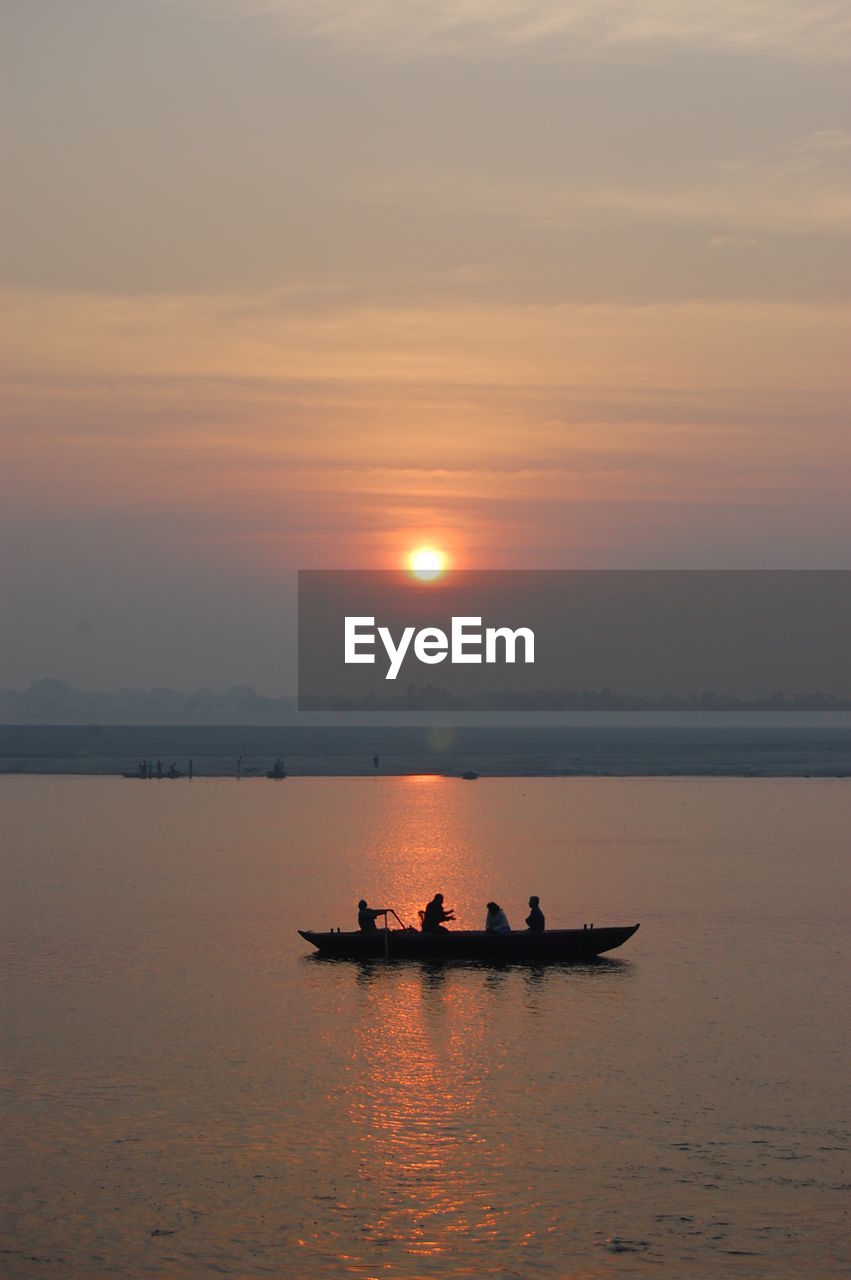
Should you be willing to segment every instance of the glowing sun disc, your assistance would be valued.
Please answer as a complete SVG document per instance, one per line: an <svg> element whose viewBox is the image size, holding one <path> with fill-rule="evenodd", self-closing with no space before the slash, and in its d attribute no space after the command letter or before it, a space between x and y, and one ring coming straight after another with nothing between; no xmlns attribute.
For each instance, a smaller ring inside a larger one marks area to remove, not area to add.
<svg viewBox="0 0 851 1280"><path fill-rule="evenodd" d="M445 564L445 556L439 551L430 547L416 549L409 557L409 564L414 576L423 581L429 581L434 579L443 571Z"/></svg>

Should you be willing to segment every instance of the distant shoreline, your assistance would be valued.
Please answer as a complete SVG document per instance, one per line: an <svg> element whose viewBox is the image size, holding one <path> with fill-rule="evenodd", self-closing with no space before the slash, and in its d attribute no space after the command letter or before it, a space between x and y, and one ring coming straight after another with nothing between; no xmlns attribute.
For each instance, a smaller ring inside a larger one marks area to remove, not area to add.
<svg viewBox="0 0 851 1280"><path fill-rule="evenodd" d="M658 771L608 772L574 771L570 773L556 772L493 772L477 774L477 781L516 779L546 779L553 780L573 778L594 779L649 779L682 778L686 779L797 780L830 780L841 781L851 778L851 769L844 772L819 771L811 772L723 772ZM296 782L308 779L364 780L371 777L396 778L436 778L463 781L463 775L424 769L417 771L395 773L390 771L377 775L365 773L337 772L288 773L282 782ZM0 768L0 780L13 777L90 779L97 778L114 778L128 783L136 780L119 773L89 769L72 771L56 768L12 770ZM271 784L271 780L260 774L243 775L239 778L232 774L196 773L193 778L182 777L174 781L187 783L229 780L242 783L261 782ZM158 782L156 776L148 781Z"/></svg>
<svg viewBox="0 0 851 1280"><path fill-rule="evenodd" d="M134 783L142 760L154 775L149 781L182 782L189 778L157 778L158 767L165 776L170 768L198 778L266 779L279 758L289 777L401 777L428 774L455 778L471 772L481 777L851 777L851 728L846 726L768 727L516 726L474 727L436 726L257 727L141 726L32 726L0 725L0 775L120 776L129 773Z"/></svg>

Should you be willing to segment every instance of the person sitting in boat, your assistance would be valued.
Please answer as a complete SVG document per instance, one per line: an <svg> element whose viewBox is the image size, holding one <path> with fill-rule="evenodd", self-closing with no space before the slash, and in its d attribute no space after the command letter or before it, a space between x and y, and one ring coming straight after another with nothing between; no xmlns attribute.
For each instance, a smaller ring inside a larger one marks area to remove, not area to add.
<svg viewBox="0 0 851 1280"><path fill-rule="evenodd" d="M430 933L448 932L443 926L443 922L455 920L454 911L444 909L443 903L444 899L442 893L436 893L434 897L427 905L422 916L422 930Z"/></svg>
<svg viewBox="0 0 851 1280"><path fill-rule="evenodd" d="M367 904L366 900L361 899L358 904L358 923L360 931L369 932L376 931L376 918L382 915L386 917L387 913L387 909L382 909L370 908Z"/></svg>
<svg viewBox="0 0 851 1280"><path fill-rule="evenodd" d="M487 913L485 926L485 930L489 932L511 932L511 927L504 911L496 902L491 901L487 905Z"/></svg>
<svg viewBox="0 0 851 1280"><path fill-rule="evenodd" d="M534 895L529 898L530 915L526 917L526 923L529 930L535 932L543 932L545 929L545 918L539 904L539 897Z"/></svg>

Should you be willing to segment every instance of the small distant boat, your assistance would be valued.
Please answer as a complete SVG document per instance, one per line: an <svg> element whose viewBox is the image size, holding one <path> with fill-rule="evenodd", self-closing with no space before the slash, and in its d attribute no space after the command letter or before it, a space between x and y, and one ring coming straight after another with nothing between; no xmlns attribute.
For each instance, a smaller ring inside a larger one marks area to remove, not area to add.
<svg viewBox="0 0 851 1280"><path fill-rule="evenodd" d="M141 772L140 770L131 772L122 772L121 776L125 779L152 780L174 780L186 777L186 773L176 769L170 769L158 773L155 771L150 774Z"/></svg>
<svg viewBox="0 0 851 1280"><path fill-rule="evenodd" d="M266 777L275 780L280 780L286 778L287 774L282 759L279 758L271 770L266 770Z"/></svg>
<svg viewBox="0 0 851 1280"><path fill-rule="evenodd" d="M461 774L461 778L464 780L476 780L479 776L477 772L470 770L471 771L466 771Z"/></svg>
<svg viewBox="0 0 851 1280"><path fill-rule="evenodd" d="M556 930L499 933L475 930L453 930L438 934L423 932L412 927L349 932L298 930L299 934L324 956L355 960L382 958L405 960L442 960L540 964L588 961L625 943L639 929L639 924L628 926Z"/></svg>

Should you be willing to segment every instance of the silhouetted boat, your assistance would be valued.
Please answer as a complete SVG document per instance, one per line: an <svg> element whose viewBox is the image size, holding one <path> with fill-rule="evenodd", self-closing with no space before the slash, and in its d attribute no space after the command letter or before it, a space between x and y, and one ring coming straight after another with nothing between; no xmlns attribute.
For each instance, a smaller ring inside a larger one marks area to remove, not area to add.
<svg viewBox="0 0 851 1280"><path fill-rule="evenodd" d="M278 780L286 778L287 774L282 760L279 758L271 770L266 770L266 777L270 779Z"/></svg>
<svg viewBox="0 0 851 1280"><path fill-rule="evenodd" d="M461 774L461 778L464 780L476 780L479 776L477 772L473 771L466 771Z"/></svg>
<svg viewBox="0 0 851 1280"><path fill-rule="evenodd" d="M298 930L299 934L324 956L355 960L375 958L430 960L456 960L516 963L542 963L586 961L621 946L638 930L639 924L628 926L558 930L546 930L540 933L529 931L496 932L456 930L438 934L423 932L413 928L351 932Z"/></svg>
<svg viewBox="0 0 851 1280"><path fill-rule="evenodd" d="M122 778L128 779L151 780L176 780L188 776L180 770L168 770L160 773L154 772L150 774L144 773L140 771L128 772L122 772Z"/></svg>

